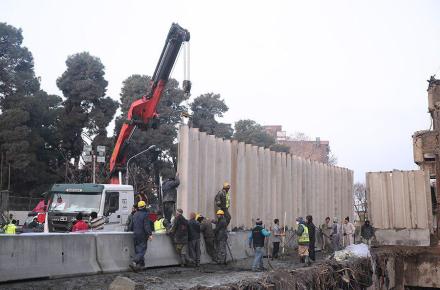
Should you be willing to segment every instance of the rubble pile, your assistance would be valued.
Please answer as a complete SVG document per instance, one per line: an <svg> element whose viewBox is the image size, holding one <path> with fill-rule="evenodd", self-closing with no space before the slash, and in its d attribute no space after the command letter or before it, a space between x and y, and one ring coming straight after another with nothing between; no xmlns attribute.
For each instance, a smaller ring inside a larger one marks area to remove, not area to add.
<svg viewBox="0 0 440 290"><path fill-rule="evenodd" d="M192 288L194 290L205 290L209 289L222 290L273 290L277 289L302 290L315 290L348 289L360 290L365 289L372 285L372 267L370 258L358 258L354 257L344 261L338 261L331 259L320 262L310 267L291 270L285 269L281 270L271 271L265 274L259 279L244 280L230 284L212 287L197 286Z"/></svg>

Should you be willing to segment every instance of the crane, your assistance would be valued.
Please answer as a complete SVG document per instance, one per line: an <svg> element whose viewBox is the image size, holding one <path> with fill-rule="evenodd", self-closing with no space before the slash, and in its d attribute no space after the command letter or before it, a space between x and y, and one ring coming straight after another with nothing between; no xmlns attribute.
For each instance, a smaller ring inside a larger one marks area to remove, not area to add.
<svg viewBox="0 0 440 290"><path fill-rule="evenodd" d="M176 23L173 23L169 31L162 51L151 81L149 93L132 103L128 112L127 119L122 126L110 160L110 184L122 184L118 173L124 171L127 160L127 149L134 132L136 128L147 129L155 126L158 115L156 111L159 102L163 91L168 80L182 44L190 40L190 33L185 29ZM188 80L183 80L183 89L186 94L189 94L191 87L191 82Z"/></svg>

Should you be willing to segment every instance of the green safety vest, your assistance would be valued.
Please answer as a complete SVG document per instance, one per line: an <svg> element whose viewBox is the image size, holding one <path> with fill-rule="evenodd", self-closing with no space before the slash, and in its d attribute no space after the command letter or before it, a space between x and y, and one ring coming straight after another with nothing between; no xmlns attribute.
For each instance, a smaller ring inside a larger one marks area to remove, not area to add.
<svg viewBox="0 0 440 290"><path fill-rule="evenodd" d="M5 234L16 234L16 225L15 225L11 223L12 224L9 224L4 227L5 231Z"/></svg>
<svg viewBox="0 0 440 290"><path fill-rule="evenodd" d="M163 224L164 218L159 219L161 220L156 220L154 223L154 231L157 233L165 233L166 231L166 229Z"/></svg>
<svg viewBox="0 0 440 290"><path fill-rule="evenodd" d="M301 243L308 243L310 241L308 231L308 227L302 224L300 224L303 228L304 230L302 234L298 239L298 242Z"/></svg>
<svg viewBox="0 0 440 290"><path fill-rule="evenodd" d="M229 210L230 204L230 193L229 190L226 194L226 208L228 208Z"/></svg>

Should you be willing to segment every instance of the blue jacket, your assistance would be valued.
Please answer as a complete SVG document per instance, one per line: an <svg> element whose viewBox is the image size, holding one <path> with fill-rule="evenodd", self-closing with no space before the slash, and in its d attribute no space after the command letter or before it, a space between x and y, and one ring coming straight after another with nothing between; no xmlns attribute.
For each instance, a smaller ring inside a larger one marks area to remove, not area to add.
<svg viewBox="0 0 440 290"><path fill-rule="evenodd" d="M144 239L148 239L150 235L151 236L152 232L150 224L150 221L148 217L148 213L146 209L139 209L133 216L132 229L135 239L141 240Z"/></svg>

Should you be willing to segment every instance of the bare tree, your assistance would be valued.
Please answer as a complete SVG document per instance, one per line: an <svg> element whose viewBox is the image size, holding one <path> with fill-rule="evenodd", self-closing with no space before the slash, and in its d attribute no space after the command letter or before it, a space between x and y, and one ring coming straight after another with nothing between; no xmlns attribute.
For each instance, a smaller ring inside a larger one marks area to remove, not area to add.
<svg viewBox="0 0 440 290"><path fill-rule="evenodd" d="M330 150L329 154L328 155L328 164L331 165L337 165L338 159L336 155Z"/></svg>
<svg viewBox="0 0 440 290"><path fill-rule="evenodd" d="M366 187L364 183L363 183L358 182L353 185L354 208L356 213L361 221L365 221L367 214L368 211L367 206Z"/></svg>

